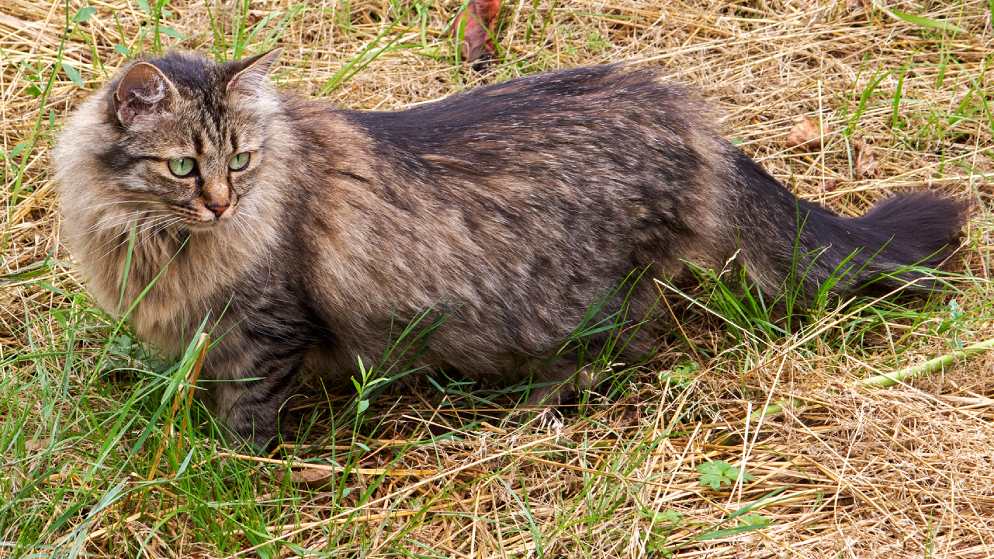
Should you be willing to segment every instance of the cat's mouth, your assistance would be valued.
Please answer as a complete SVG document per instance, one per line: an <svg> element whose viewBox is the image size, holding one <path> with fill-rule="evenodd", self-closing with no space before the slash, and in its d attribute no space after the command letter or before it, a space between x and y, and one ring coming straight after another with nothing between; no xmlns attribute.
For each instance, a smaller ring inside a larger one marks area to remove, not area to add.
<svg viewBox="0 0 994 559"><path fill-rule="evenodd" d="M226 224L232 221L239 209L237 200L232 203L223 207L211 207L202 202L185 205L173 205L172 209L177 215L182 226L191 230L209 230Z"/></svg>

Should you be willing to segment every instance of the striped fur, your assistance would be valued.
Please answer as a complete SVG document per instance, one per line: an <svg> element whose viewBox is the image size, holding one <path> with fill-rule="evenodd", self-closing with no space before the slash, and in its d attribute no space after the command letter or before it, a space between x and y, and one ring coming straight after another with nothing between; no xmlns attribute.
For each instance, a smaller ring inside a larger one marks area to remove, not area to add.
<svg viewBox="0 0 994 559"><path fill-rule="evenodd" d="M428 341L419 363L454 368L471 377L510 381L535 371L552 380L574 372L568 354L551 366L548 360L595 302L633 270L647 268L652 276L679 278L687 260L706 267L720 266L735 254L766 292L775 292L798 263L794 240L800 241L811 290L855 249L860 270L836 287L846 292L893 268L918 261L933 265L955 238L964 218L961 205L929 194L895 198L862 218L844 219L823 208L798 200L702 120L700 106L683 88L659 82L651 70L599 66L526 77L397 112L351 112L276 91L264 77L276 55L219 65L195 55L172 54L129 66L77 110L62 133L54 158L66 239L99 305L115 314L129 230L137 228L138 242L125 300L132 301L149 282L156 282L130 318L137 333L169 354L177 354L206 314L222 337L206 363L212 405L232 431L263 446L275 437L278 409L293 392L303 368L347 379L358 356L370 364L383 354L400 325L431 309L445 320ZM198 176L179 180L164 169L164 159L183 156L197 157ZM238 202L218 220L204 208L210 197L223 194ZM634 313L647 312L656 300L648 284L631 298ZM224 166L233 153L252 150L250 168L233 174ZM648 336L630 351L650 350Z"/></svg>

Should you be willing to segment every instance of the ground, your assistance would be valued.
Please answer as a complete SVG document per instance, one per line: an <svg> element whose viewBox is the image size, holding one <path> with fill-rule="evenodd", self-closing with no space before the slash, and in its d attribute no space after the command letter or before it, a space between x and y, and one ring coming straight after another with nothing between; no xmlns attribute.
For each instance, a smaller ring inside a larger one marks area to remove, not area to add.
<svg viewBox="0 0 994 559"><path fill-rule="evenodd" d="M0 556L105 557L529 557L994 557L994 354L979 351L887 388L868 386L866 378L915 366L994 337L994 293L990 284L992 179L994 175L991 2L756 0L727 1L547 0L503 2L493 64L479 73L458 59L458 42L447 33L461 2L366 0L312 3L94 1L88 5L5 0L0 8L0 151L3 167L0 284ZM131 56L166 49L196 49L222 59L257 53L277 45L286 49L274 77L277 85L356 109L393 109L519 75L586 64L625 61L648 65L703 92L726 134L799 195L852 215L896 191L935 189L971 202L973 211L945 293L930 298L832 301L793 321L767 311L727 275L681 295L660 282L680 321L679 332L650 363L616 366L613 381L558 418L510 411L515 395L431 374L372 395L334 394L299 411L312 428L268 458L224 450L203 410L189 399L198 343L179 364L161 362L92 304L59 237L59 217L48 165L53 140L66 114ZM816 141L790 148L805 133Z"/></svg>

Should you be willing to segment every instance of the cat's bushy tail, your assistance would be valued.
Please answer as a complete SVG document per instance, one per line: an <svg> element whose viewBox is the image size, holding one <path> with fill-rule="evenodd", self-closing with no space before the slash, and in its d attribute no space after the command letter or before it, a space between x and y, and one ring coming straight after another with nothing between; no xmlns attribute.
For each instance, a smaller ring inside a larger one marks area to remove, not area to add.
<svg viewBox="0 0 994 559"><path fill-rule="evenodd" d="M733 234L748 273L768 293L775 294L791 283L801 287L801 293L810 296L823 287L838 295L864 289L891 290L902 286L917 291L933 289L936 283L923 268L934 268L943 262L957 245L957 238L967 216L967 204L929 192L901 194L880 202L863 215L855 218L842 217L821 206L796 198L756 163L736 149L732 190L736 219Z"/></svg>

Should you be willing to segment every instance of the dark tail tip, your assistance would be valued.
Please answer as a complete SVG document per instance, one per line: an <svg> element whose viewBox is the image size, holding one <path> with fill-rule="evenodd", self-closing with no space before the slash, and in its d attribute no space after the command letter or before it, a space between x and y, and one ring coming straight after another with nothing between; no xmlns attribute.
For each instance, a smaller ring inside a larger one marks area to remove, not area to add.
<svg viewBox="0 0 994 559"><path fill-rule="evenodd" d="M896 289L907 283L912 291L934 290L939 285L924 268L936 268L946 260L958 246L958 238L969 214L969 206L962 202L930 192L900 194L880 202L859 218L845 218L821 206L798 199L742 152L732 149L736 170L731 188L736 197L735 229L728 234L737 239L749 232L752 236L741 241L744 247L743 259L752 277L769 294L783 293L786 283L797 282L802 292L811 297L826 287L831 293L841 294L861 290Z"/></svg>
<svg viewBox="0 0 994 559"><path fill-rule="evenodd" d="M887 244L884 253L891 262L918 263L928 265L939 263L947 254L941 253L954 247L969 214L968 204L930 192L917 192L894 196L877 204L855 221L870 234L891 239Z"/></svg>
<svg viewBox="0 0 994 559"><path fill-rule="evenodd" d="M876 255L867 254L867 268L862 275L868 279L870 275L892 272L907 266L937 267L956 249L959 236L969 214L969 204L930 192L919 192L898 195L878 203L865 214L850 222L861 231L866 248L881 247ZM921 276L913 273L899 273L893 279L907 281ZM935 287L929 282L920 286L927 289ZM894 281L883 281L886 286L893 287Z"/></svg>

